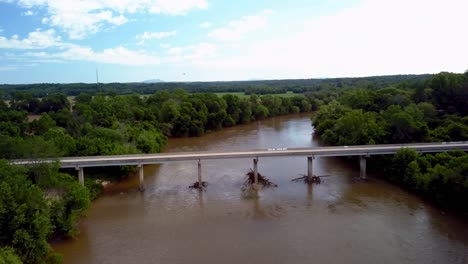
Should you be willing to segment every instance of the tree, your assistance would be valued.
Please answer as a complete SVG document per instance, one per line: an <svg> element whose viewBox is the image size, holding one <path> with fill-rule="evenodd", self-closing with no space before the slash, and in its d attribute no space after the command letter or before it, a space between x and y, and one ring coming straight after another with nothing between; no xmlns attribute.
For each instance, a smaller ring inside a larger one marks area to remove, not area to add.
<svg viewBox="0 0 468 264"><path fill-rule="evenodd" d="M342 117L338 119L333 129L333 130L337 136L337 142L327 142L333 144L337 143L339 145L352 145L375 144L379 142L384 132L381 126L377 122L375 114L371 112L364 112L360 110L353 110L347 113Z"/></svg>
<svg viewBox="0 0 468 264"><path fill-rule="evenodd" d="M74 138L68 134L66 133L65 129L64 129L60 127L55 127L47 130L47 132L43 135L45 140L54 144L59 152L58 155L61 156L70 156L74 154L76 150L76 142Z"/></svg>
<svg viewBox="0 0 468 264"><path fill-rule="evenodd" d="M180 108L178 104L175 100L171 99L169 99L169 100L163 103L162 106L160 113L160 118L161 122L166 123L174 123L174 121L178 119L180 115Z"/></svg>
<svg viewBox="0 0 468 264"><path fill-rule="evenodd" d="M281 114L281 106L282 102L280 98L278 96L268 95L263 95L265 96L261 96L261 104L268 109L268 116L275 116Z"/></svg>
<svg viewBox="0 0 468 264"><path fill-rule="evenodd" d="M248 123L252 120L252 108L250 100L246 99L248 98L244 98L240 100L240 107L239 105L240 110L239 123L243 124Z"/></svg>
<svg viewBox="0 0 468 264"><path fill-rule="evenodd" d="M269 116L269 110L264 105L260 104L256 104L252 106L252 113L254 116L256 121L257 120L261 120Z"/></svg>
<svg viewBox="0 0 468 264"><path fill-rule="evenodd" d="M5 101L1 99L1 95L0 97L0 111L5 112L3 111L7 111L8 107L8 105Z"/></svg>
<svg viewBox="0 0 468 264"><path fill-rule="evenodd" d="M41 101L40 106L39 108L40 112L48 112L53 111L51 112L56 112L62 109L69 109L70 107L70 103L65 95L60 93L54 93L44 97Z"/></svg>
<svg viewBox="0 0 468 264"><path fill-rule="evenodd" d="M344 106L337 101L333 101L328 104L321 107L319 111L315 115L312 119L313 119L313 124L315 127L315 131L320 135L324 134L326 130L331 129L335 125L336 121L346 113L350 111L350 109Z"/></svg>
<svg viewBox="0 0 468 264"><path fill-rule="evenodd" d="M408 171L408 167L411 162L416 161L418 157L418 153L414 150L408 149L401 149L394 155L391 161L391 165L388 170L389 179L396 182L403 182L405 178L409 177Z"/></svg>
<svg viewBox="0 0 468 264"><path fill-rule="evenodd" d="M0 249L0 263L3 264L21 264L22 262L19 256L17 255L16 254L12 248L7 247L3 247L1 248Z"/></svg>
<svg viewBox="0 0 468 264"><path fill-rule="evenodd" d="M461 74L450 73L446 72L441 72L441 73L434 75L430 82L431 87L433 92L433 96L435 103L439 109L444 109L449 113L453 113L458 112L463 115L468 114L468 107L466 103L468 100L468 86L464 84L465 80L465 76Z"/></svg>
<svg viewBox="0 0 468 264"><path fill-rule="evenodd" d="M208 113L207 116L206 130L216 130L222 128L224 122L227 117L227 104L225 100L215 94L202 94L201 99L207 108Z"/></svg>
<svg viewBox="0 0 468 264"><path fill-rule="evenodd" d="M33 121L30 126L33 134L38 135L42 135L48 131L50 129L56 126L56 122L46 113L42 113L40 119L36 120Z"/></svg>
<svg viewBox="0 0 468 264"><path fill-rule="evenodd" d="M237 95L227 94L222 96L225 101L227 106L226 108L226 112L229 118L225 120L224 126L230 126L235 125L239 122L241 110L240 107L240 99Z"/></svg>
<svg viewBox="0 0 468 264"><path fill-rule="evenodd" d="M74 99L76 103L89 104L92 100L92 96L90 94L84 93L80 93L79 95L74 98L76 99Z"/></svg>
<svg viewBox="0 0 468 264"><path fill-rule="evenodd" d="M51 222L54 226L55 233L71 237L75 237L78 233L77 221L79 217L83 215L90 205L90 195L88 189L75 181L69 175L59 174L63 180L62 187L63 195L58 199L51 201Z"/></svg>
<svg viewBox="0 0 468 264"><path fill-rule="evenodd" d="M18 254L25 263L33 263L46 256L50 249L47 240L48 236L52 229L49 217L48 207L42 191L27 179L25 169L10 165L5 161L0 160L0 231L0 247L11 246Z"/></svg>
<svg viewBox="0 0 468 264"><path fill-rule="evenodd" d="M428 128L425 119L424 113L415 105L411 105L403 109L399 106L393 105L381 114L384 120L385 130L387 134L386 138L388 143L399 143L420 142L424 140L428 134Z"/></svg>
<svg viewBox="0 0 468 264"><path fill-rule="evenodd" d="M374 92L372 92L368 90L360 89L355 89L357 90L352 90L347 92L340 97L340 101L345 105L350 107L354 109L362 109L366 111L369 111L374 109Z"/></svg>

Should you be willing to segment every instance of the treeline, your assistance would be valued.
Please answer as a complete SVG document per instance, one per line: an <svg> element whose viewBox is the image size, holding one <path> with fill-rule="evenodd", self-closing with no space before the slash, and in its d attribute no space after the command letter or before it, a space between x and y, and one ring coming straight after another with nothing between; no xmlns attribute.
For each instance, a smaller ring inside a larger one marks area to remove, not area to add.
<svg viewBox="0 0 468 264"><path fill-rule="evenodd" d="M228 94L221 97L214 94L190 94L179 88L173 92L159 91L147 97L136 95L120 95L106 96L101 94L94 96L83 94L76 96L72 112L69 102L63 94L52 94L40 100L29 95L17 97L8 104L0 101L0 158L12 159L66 156L107 155L159 152L165 145L168 136L199 136L209 131L279 115L310 111L314 106L315 101L304 96L280 97L269 95L244 97ZM34 120L29 120L31 114L41 114Z"/></svg>
<svg viewBox="0 0 468 264"><path fill-rule="evenodd" d="M4 160L0 160L0 263L14 264L19 263L62 263L62 256L54 252L48 243L50 239L59 236L74 236L78 233L77 219L82 216L91 203L88 189L77 182L72 176L59 172L58 165L43 164L28 168L10 165Z"/></svg>
<svg viewBox="0 0 468 264"><path fill-rule="evenodd" d="M11 85L0 85L0 96L5 100L10 100L19 92L26 92L31 94L35 97L45 97L50 94L61 93L67 96L76 96L82 93L87 93L91 95L101 94L110 95L117 95L138 93L139 94L152 94L157 91L164 90L173 91L179 88L182 88L191 93L210 93L233 92L244 92L247 94L279 94L287 91L291 91L295 93L302 93L333 88L363 87L376 89L404 82L424 82L432 76L425 73L425 75L406 75L378 76L354 78L301 79L293 80L270 80L248 81L212 82L177 82L143 83L127 83L87 84L83 83L61 84L51 84L47 83L37 84Z"/></svg>
<svg viewBox="0 0 468 264"><path fill-rule="evenodd" d="M333 145L381 144L390 143L433 142L460 141L468 140L468 71L463 74L457 74L444 72L434 75L428 82L406 83L380 89L352 89L337 91L316 92L309 95L322 105L313 118L313 122L316 132L326 144ZM468 171L466 154L458 152L419 156L417 153L405 150L393 157L383 157L371 158L370 165L385 171L385 177L438 202L445 207L452 207L468 212Z"/></svg>
<svg viewBox="0 0 468 264"><path fill-rule="evenodd" d="M462 151L454 151L435 154L420 155L414 150L405 149L398 152L393 158L389 159L390 165L384 164L382 160L375 161L381 168L385 168L384 172L387 179L401 185L434 201L438 204L446 208L454 209L466 213L468 212L468 154Z"/></svg>

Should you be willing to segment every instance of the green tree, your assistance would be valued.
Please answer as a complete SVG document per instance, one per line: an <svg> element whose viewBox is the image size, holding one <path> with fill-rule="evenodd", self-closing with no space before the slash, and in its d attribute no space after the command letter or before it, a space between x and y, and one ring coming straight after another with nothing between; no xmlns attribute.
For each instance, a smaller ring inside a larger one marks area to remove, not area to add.
<svg viewBox="0 0 468 264"><path fill-rule="evenodd" d="M46 113L43 113L39 119L32 122L30 126L31 128L32 133L36 135L42 135L48 131L50 129L56 126L56 122Z"/></svg>
<svg viewBox="0 0 468 264"><path fill-rule="evenodd" d="M241 110L240 107L240 100L239 96L234 95L230 94L223 95L223 97L226 103L226 112L228 116L225 120L224 122L224 126L230 126L235 125L239 122Z"/></svg>
<svg viewBox="0 0 468 264"><path fill-rule="evenodd" d="M0 160L0 231L0 247L11 246L18 254L25 263L33 263L43 258L48 254L50 249L47 240L52 228L49 218L48 206L45 199L42 191L28 180L26 176L26 170L18 167L9 165L6 161Z"/></svg>
<svg viewBox="0 0 468 264"><path fill-rule="evenodd" d="M435 102L439 109L443 109L450 113L454 113L458 112L463 115L468 114L468 107L466 103L468 100L468 86L464 85L465 80L465 76L462 74L458 74L445 72L441 72L441 73L434 75L430 82L431 87L433 92L432 96Z"/></svg>
<svg viewBox="0 0 468 264"><path fill-rule="evenodd" d="M351 90L343 94L340 98L341 103L354 109L362 109L366 111L369 111L375 108L374 105L374 96L375 98L374 92L372 92L368 90L361 89L357 89L355 90Z"/></svg>
<svg viewBox="0 0 468 264"><path fill-rule="evenodd" d="M326 130L333 128L337 120L350 110L349 108L344 106L337 101L333 101L328 104L321 107L319 111L313 116L312 120L315 127L315 131L320 135L324 134Z"/></svg>
<svg viewBox="0 0 468 264"><path fill-rule="evenodd" d="M250 100L246 98L244 98L240 100L240 107L239 105L240 110L239 123L243 124L248 123L252 120L252 108Z"/></svg>
<svg viewBox="0 0 468 264"><path fill-rule="evenodd" d="M398 143L421 142L428 136L428 128L425 119L424 113L415 105L411 105L403 109L399 106L393 105L381 114L384 120L387 142L392 143Z"/></svg>
<svg viewBox="0 0 468 264"><path fill-rule="evenodd" d="M371 144L375 144L380 141L380 139L383 135L384 132L380 124L377 123L376 117L374 113L370 112L364 112L360 110L353 110L347 113L338 119L333 129L334 132L337 136L337 142L329 142L327 143L342 145L354 145Z"/></svg>
<svg viewBox="0 0 468 264"><path fill-rule="evenodd" d="M400 182L400 183L404 181L404 179L409 177L408 168L409 164L417 160L419 154L415 151L410 149L402 149L397 152L393 157L391 161L391 165L388 170L389 172L389 178L391 181Z"/></svg>
<svg viewBox="0 0 468 264"><path fill-rule="evenodd" d="M0 263L3 264L21 264L22 262L19 256L17 255L16 254L12 248L7 247L3 247L1 248L0 249Z"/></svg>

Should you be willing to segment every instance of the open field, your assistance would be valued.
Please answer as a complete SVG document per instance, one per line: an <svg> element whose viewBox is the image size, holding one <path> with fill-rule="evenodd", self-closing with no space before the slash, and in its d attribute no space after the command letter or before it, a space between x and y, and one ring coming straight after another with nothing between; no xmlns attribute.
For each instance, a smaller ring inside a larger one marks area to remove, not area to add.
<svg viewBox="0 0 468 264"><path fill-rule="evenodd" d="M218 96L222 96L228 94L236 95L242 97L247 97L250 95L247 95L243 92L228 92L224 93L214 93L218 95ZM300 94L294 93L291 91L287 91L289 92L278 94L268 94L271 95L285 97L292 97L298 95L302 95Z"/></svg>

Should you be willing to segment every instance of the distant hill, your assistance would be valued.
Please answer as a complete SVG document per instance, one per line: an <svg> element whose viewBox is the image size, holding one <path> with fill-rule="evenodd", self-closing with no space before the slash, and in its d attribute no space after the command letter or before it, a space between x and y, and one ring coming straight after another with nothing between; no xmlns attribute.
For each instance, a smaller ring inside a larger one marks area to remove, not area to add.
<svg viewBox="0 0 468 264"><path fill-rule="evenodd" d="M164 82L163 80L159 79L149 79L151 80L146 80L142 82L144 83L160 83Z"/></svg>

